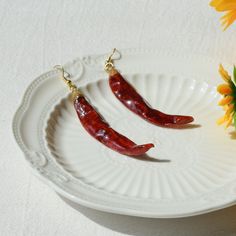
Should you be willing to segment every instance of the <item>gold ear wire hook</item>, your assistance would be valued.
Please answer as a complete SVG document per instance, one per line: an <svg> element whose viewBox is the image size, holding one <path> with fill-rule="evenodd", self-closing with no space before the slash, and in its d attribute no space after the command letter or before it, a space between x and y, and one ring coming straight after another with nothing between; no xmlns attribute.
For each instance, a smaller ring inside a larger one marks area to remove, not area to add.
<svg viewBox="0 0 236 236"><path fill-rule="evenodd" d="M55 69L61 72L61 77L63 81L67 84L69 88L72 92L77 91L78 93L78 90L75 84L69 79L67 78L70 78L70 74L64 70L63 66L59 65L54 66Z"/></svg>
<svg viewBox="0 0 236 236"><path fill-rule="evenodd" d="M112 52L108 58L108 59L106 60L111 62L113 60L111 59L115 52L116 52L116 48L114 48Z"/></svg>
<svg viewBox="0 0 236 236"><path fill-rule="evenodd" d="M113 60L112 57L115 53L117 51L115 47L112 52L107 59L104 66L104 70L109 73L109 71L112 71L110 70L114 68Z"/></svg>
<svg viewBox="0 0 236 236"><path fill-rule="evenodd" d="M65 82L69 79L66 79L70 77L70 74L64 70L63 66L59 65L56 65L53 67L61 72L61 77L64 81Z"/></svg>

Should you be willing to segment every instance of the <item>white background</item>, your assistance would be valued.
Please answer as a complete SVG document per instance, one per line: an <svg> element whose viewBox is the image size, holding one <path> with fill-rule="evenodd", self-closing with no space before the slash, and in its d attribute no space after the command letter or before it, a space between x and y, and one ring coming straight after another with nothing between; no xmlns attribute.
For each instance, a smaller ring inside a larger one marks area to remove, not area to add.
<svg viewBox="0 0 236 236"><path fill-rule="evenodd" d="M172 235L231 236L236 235L236 206L213 213L184 219L162 220L134 218L103 213L83 207L74 206L67 203L34 176L24 159L23 155L14 141L11 129L12 118L27 86L36 76L50 69L53 65L66 62L76 57L91 54L108 52L114 47L121 48L162 48L173 51L177 54L191 53L210 56L224 63L236 63L236 24L224 32L220 29L219 18L220 14L216 12L208 6L208 1L202 0L192 1L188 0L124 1L103 1L41 0L0 0L0 144L0 235L6 236L11 235L39 235L46 236L50 235L103 236L134 235L142 236L157 235L166 236Z"/></svg>

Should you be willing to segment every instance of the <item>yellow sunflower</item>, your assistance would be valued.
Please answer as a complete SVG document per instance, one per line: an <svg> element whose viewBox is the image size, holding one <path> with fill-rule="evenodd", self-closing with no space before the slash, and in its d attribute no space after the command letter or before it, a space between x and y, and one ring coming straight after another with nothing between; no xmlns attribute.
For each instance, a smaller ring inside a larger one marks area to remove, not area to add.
<svg viewBox="0 0 236 236"><path fill-rule="evenodd" d="M210 6L214 7L217 11L223 12L227 12L226 13L225 15L221 17L221 21L222 25L224 28L224 30L230 26L236 19L236 0L213 0L210 2Z"/></svg>
<svg viewBox="0 0 236 236"><path fill-rule="evenodd" d="M219 73L226 83L222 84L221 84L217 87L217 91L224 97L219 101L219 105L223 107L225 111L225 115L216 122L220 125L224 123L226 123L226 128L227 128L233 123L236 130L236 68L234 65L233 76L233 80L231 77L228 73L223 67L221 64L219 67Z"/></svg>

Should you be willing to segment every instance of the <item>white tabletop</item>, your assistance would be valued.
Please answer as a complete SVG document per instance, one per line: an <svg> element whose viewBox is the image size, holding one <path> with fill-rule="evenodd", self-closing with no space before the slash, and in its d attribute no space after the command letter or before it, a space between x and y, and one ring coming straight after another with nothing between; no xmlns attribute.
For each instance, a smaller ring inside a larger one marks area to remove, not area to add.
<svg viewBox="0 0 236 236"><path fill-rule="evenodd" d="M0 0L0 106L1 110L0 121L0 190L0 235L6 236L11 235L39 235L46 236L50 235L102 236L135 235L142 236L155 235L167 236L171 235L231 236L236 235L236 206L216 212L204 215L182 219L163 220L135 218L104 213L66 202L33 175L20 150L14 141L11 129L12 117L18 105L27 86L35 77L59 63L64 63L74 58L82 55L108 52L114 47L120 48L163 48L180 54L189 53L205 55L212 57L223 63L236 63L236 24L224 32L220 29L219 14L209 7L207 1L199 0L192 1L186 0L177 1L165 0L150 1L146 0L140 1L97 1L87 0L74 1Z"/></svg>

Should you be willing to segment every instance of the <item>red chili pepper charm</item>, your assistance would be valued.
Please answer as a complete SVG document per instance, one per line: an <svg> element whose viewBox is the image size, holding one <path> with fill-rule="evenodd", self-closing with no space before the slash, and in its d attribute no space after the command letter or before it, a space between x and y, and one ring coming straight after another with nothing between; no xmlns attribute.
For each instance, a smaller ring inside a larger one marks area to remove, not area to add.
<svg viewBox="0 0 236 236"><path fill-rule="evenodd" d="M109 84L111 89L114 94L127 108L135 113L144 119L156 125L164 127L175 128L179 128L177 127L190 123L195 119L191 116L169 115L155 109L151 108L141 96L122 76L113 66L113 64L109 64L110 67L108 71L109 75Z"/></svg>
<svg viewBox="0 0 236 236"><path fill-rule="evenodd" d="M97 112L89 103L84 97L80 95L74 101L74 106L81 123L88 133L100 142L112 149L122 154L133 156L141 155L148 151L151 148L155 146L150 143L148 144L138 145L126 137L113 130L109 125Z"/></svg>
<svg viewBox="0 0 236 236"><path fill-rule="evenodd" d="M54 67L61 72L61 77L64 81L69 87L72 92L72 98L74 105L76 111L81 123L87 132L97 140L113 150L125 155L134 156L138 156L143 154L151 148L155 146L151 143L140 145L138 145L126 137L113 130L110 126L102 117L93 107L80 92L76 86L72 82L72 81L67 78L70 75L64 71L63 67L59 66Z"/></svg>

